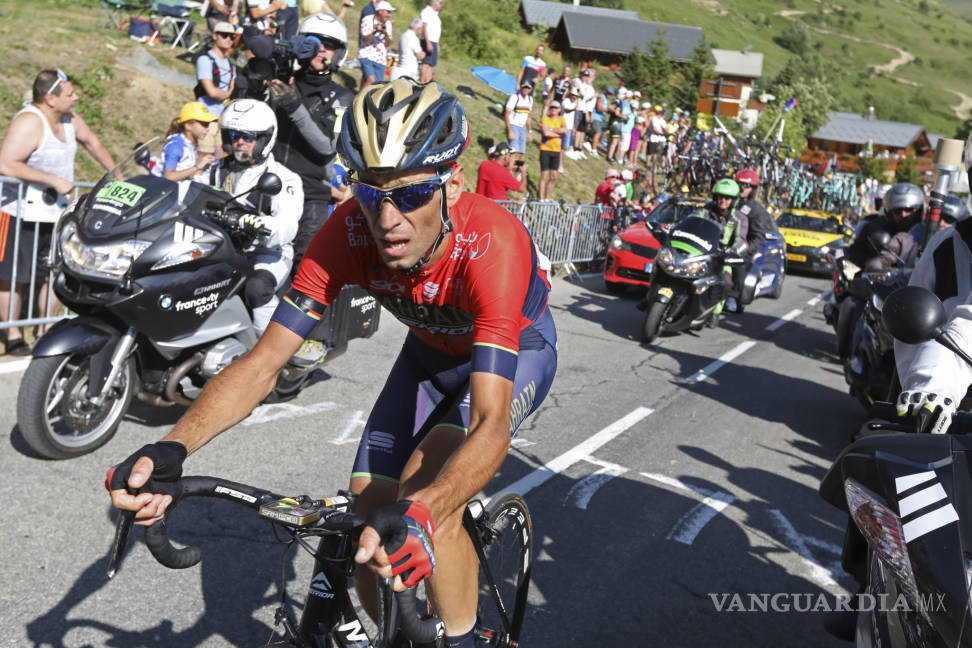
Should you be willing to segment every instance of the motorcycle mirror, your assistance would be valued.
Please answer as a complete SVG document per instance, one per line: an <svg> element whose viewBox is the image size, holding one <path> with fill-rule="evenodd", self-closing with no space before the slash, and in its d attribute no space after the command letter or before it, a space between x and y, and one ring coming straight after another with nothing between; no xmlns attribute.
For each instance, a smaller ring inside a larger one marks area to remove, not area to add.
<svg viewBox="0 0 972 648"><path fill-rule="evenodd" d="M869 234L868 241L875 251L880 252L885 250L889 246L891 239L891 235L886 230L880 229Z"/></svg>
<svg viewBox="0 0 972 648"><path fill-rule="evenodd" d="M889 332L897 339L908 344L917 344L938 338L942 332L946 319L944 306L935 294L928 290L919 286L908 286L899 289L890 294L885 301L882 311L882 319Z"/></svg>
<svg viewBox="0 0 972 648"><path fill-rule="evenodd" d="M262 175L258 181L256 190L263 195L274 196L278 194L282 191L282 182L279 176L269 172Z"/></svg>

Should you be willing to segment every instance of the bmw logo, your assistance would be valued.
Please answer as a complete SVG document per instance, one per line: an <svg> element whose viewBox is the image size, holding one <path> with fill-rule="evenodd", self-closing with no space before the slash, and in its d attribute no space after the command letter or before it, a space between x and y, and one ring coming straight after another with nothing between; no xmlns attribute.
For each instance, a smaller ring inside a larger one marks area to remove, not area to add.
<svg viewBox="0 0 972 648"><path fill-rule="evenodd" d="M159 304L160 308L164 310L168 310L171 308L173 303L172 298L168 295L162 295L159 300Z"/></svg>

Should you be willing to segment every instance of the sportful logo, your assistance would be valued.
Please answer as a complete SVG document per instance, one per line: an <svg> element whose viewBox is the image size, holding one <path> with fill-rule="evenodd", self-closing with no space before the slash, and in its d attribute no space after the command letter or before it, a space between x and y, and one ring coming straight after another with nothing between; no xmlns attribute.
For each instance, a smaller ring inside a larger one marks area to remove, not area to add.
<svg viewBox="0 0 972 648"><path fill-rule="evenodd" d="M911 495L903 497L898 501L899 515L903 520L913 513L945 499L945 505L903 523L904 541L908 543L944 526L957 521L959 517L952 504L948 501L946 492L936 478L935 471L928 471L900 477L895 479L896 494L900 494L926 482L934 482Z"/></svg>
<svg viewBox="0 0 972 648"><path fill-rule="evenodd" d="M191 242L207 234L204 230L198 229L177 221L174 225L174 231L173 240L178 243L180 242L187 243Z"/></svg>
<svg viewBox="0 0 972 648"><path fill-rule="evenodd" d="M373 430L368 434L368 446L369 450L375 450L390 454L394 448L395 442L395 436L389 433Z"/></svg>
<svg viewBox="0 0 972 648"><path fill-rule="evenodd" d="M332 587L324 572L318 572L314 577L310 586L309 592L314 595L322 598L329 599L334 598L333 588Z"/></svg>

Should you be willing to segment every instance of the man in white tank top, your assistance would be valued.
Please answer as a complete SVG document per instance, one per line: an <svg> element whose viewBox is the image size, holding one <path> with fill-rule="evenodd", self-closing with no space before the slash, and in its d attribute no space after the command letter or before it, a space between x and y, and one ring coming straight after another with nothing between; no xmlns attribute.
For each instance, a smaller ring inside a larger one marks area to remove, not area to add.
<svg viewBox="0 0 972 648"><path fill-rule="evenodd" d="M17 318L20 311L20 296L12 290L13 270L16 266L16 284L21 285L29 282L34 240L38 240L37 274L44 277L38 302L40 315L55 314L61 307L54 296L47 304L47 259L54 223L74 190L74 160L78 142L108 171L115 166L112 156L79 115L73 111L78 95L70 79L60 70L42 70L35 79L32 90L32 101L16 114L0 147L0 174L27 182L21 204L17 204L17 188L11 184L5 185L0 205L0 320L6 321L10 312ZM7 352L22 355L29 353L19 328L7 329ZM13 254L18 211L23 220L16 258ZM49 188L56 190L58 198L53 204L43 191ZM43 333L49 326L40 326L38 333Z"/></svg>

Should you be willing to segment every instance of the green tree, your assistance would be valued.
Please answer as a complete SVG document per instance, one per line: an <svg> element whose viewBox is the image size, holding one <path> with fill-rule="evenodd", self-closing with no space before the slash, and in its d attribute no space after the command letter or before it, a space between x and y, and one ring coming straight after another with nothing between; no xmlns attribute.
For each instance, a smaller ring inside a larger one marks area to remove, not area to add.
<svg viewBox="0 0 972 648"><path fill-rule="evenodd" d="M895 173L895 182L906 182L914 184L918 184L920 179L916 164L915 157L913 151L909 150L907 156L901 160Z"/></svg>
<svg viewBox="0 0 972 648"><path fill-rule="evenodd" d="M677 86L674 92L676 105L687 110L694 112L698 101L700 84L703 80L713 78L715 74L710 45L703 39L697 45L693 50L691 58L681 67Z"/></svg>
<svg viewBox="0 0 972 648"><path fill-rule="evenodd" d="M859 171L865 178L874 178L883 183L886 181L886 174L888 166L888 160L885 158L878 158L871 156L863 156L858 159Z"/></svg>
<svg viewBox="0 0 972 648"><path fill-rule="evenodd" d="M806 54L812 46L811 36L809 30L802 22L796 21L791 21L778 37L774 38L775 42L782 47L798 55Z"/></svg>
<svg viewBox="0 0 972 648"><path fill-rule="evenodd" d="M669 56L668 44L661 38L663 32L659 30L658 39L649 43L646 53L636 48L625 58L621 65L621 75L627 87L634 88L646 88L652 103L669 104L673 96L672 78L675 72L674 64Z"/></svg>

